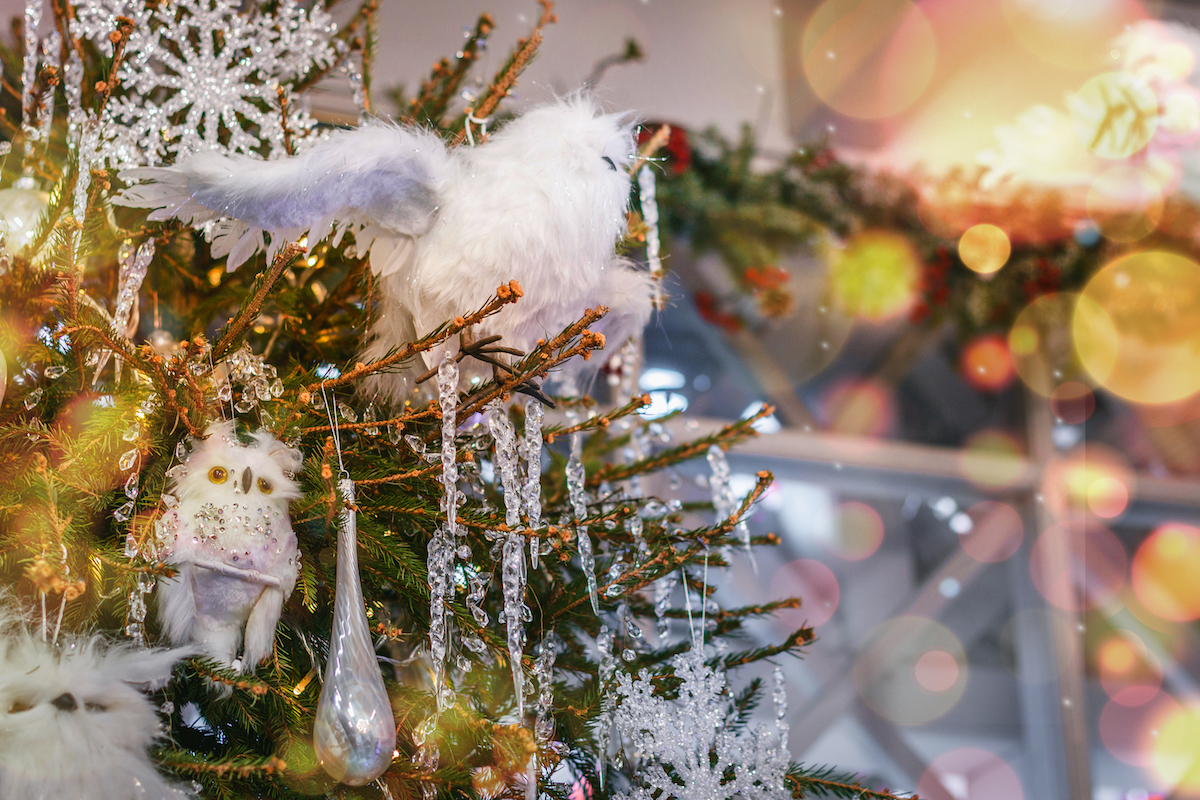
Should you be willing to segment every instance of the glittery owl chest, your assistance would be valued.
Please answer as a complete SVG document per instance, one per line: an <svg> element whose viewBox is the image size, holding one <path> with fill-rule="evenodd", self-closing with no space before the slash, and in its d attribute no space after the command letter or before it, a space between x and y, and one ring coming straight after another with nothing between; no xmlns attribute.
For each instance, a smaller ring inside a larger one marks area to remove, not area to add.
<svg viewBox="0 0 1200 800"><path fill-rule="evenodd" d="M182 506L164 518L164 526L168 534L168 560L176 562L202 560L213 560L244 569L271 573L295 569L297 557L295 538L288 517L277 506L265 505L246 500L223 503L202 502L192 511Z"/></svg>

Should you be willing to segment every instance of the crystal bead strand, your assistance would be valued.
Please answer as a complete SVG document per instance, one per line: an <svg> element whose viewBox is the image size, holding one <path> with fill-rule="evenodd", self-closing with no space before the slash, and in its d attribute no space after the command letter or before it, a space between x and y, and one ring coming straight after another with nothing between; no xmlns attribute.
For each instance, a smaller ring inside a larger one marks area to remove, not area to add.
<svg viewBox="0 0 1200 800"><path fill-rule="evenodd" d="M670 620L667 616L672 595L679 578L678 573L674 571L662 577L655 583L654 596L656 623L656 634L658 638L658 646L663 647L670 635Z"/></svg>
<svg viewBox="0 0 1200 800"><path fill-rule="evenodd" d="M61 69L61 37L58 31L52 31L42 42L42 58L46 68ZM48 142L54 118L54 103L51 95L47 100L43 114L39 122L40 126L39 137L42 142Z"/></svg>
<svg viewBox="0 0 1200 800"><path fill-rule="evenodd" d="M616 661L613 655L613 647L614 635L607 625L602 625L596 639L599 656L599 689L602 694L602 709L597 720L597 772L599 776L601 791L604 787L605 777L612 723L610 694L604 690L616 670Z"/></svg>
<svg viewBox="0 0 1200 800"><path fill-rule="evenodd" d="M37 31L41 21L43 9L43 0L27 0L24 12L24 55L22 75L22 100L23 118L22 129L28 143L26 157L31 154L32 143L39 138L40 132L34 125L31 116L34 89L36 84L39 46Z"/></svg>
<svg viewBox="0 0 1200 800"><path fill-rule="evenodd" d="M428 556L428 568L431 596L430 654L434 664L436 698L439 711L444 707L443 687L449 636L446 608L447 597L453 594L453 572L457 529L457 495L456 430L458 367L452 356L446 356L439 367L437 377L442 418L442 454L443 509L447 521L431 539Z"/></svg>
<svg viewBox="0 0 1200 800"><path fill-rule="evenodd" d="M582 460L582 437L578 431L571 435L570 455L566 468L566 477L570 502L575 519L579 553L588 586L590 600L594 613L599 615L598 588L595 572L595 558L587 526L582 523L587 515L585 496L585 470Z"/></svg>
<svg viewBox="0 0 1200 800"><path fill-rule="evenodd" d="M495 401L487 407L488 425L495 443L494 462L504 497L506 515L505 524L507 529L502 547L501 568L504 614L515 698L520 716L524 717L524 675L522 663L524 644L524 595L526 578L523 539L519 532L521 526L522 490L520 479L516 436L506 409Z"/></svg>
<svg viewBox="0 0 1200 800"><path fill-rule="evenodd" d="M523 491L524 508L530 532L536 532L541 526L542 507L541 489L542 427L544 412L541 404L531 398L526 407L525 429L521 449L521 454L525 463L525 471ZM539 538L531 535L529 544L531 568L538 569L541 542Z"/></svg>

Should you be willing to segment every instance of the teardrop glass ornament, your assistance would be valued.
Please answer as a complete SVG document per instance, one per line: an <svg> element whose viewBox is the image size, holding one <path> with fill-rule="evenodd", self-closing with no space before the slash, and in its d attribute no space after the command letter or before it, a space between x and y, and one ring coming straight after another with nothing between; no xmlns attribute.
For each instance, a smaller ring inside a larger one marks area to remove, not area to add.
<svg viewBox="0 0 1200 800"><path fill-rule="evenodd" d="M317 709L314 730L314 745L321 767L338 782L355 786L364 785L383 774L391 763L396 742L394 717L370 634L358 571L356 515L354 508L354 482L344 477L338 484L346 504L341 512L338 537L334 609L328 661Z"/></svg>

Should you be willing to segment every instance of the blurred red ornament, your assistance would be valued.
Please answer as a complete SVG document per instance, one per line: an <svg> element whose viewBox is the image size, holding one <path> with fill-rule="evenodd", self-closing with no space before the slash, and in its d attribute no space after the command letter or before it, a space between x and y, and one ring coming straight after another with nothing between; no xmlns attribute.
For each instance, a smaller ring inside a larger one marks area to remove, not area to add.
<svg viewBox="0 0 1200 800"><path fill-rule="evenodd" d="M694 303L702 319L727 331L733 333L740 331L743 326L742 320L736 316L720 309L717 299L710 293L701 291L694 294Z"/></svg>
<svg viewBox="0 0 1200 800"><path fill-rule="evenodd" d="M789 279L791 275L785 270L776 266L767 265L765 266L755 266L747 268L743 274L743 278L746 283L757 289L768 290L781 288Z"/></svg>
<svg viewBox="0 0 1200 800"><path fill-rule="evenodd" d="M996 334L988 334L975 339L965 347L962 354L960 368L963 378L972 386L982 391L995 392L1001 391L1011 383L1015 375L1015 369L1006 338Z"/></svg>

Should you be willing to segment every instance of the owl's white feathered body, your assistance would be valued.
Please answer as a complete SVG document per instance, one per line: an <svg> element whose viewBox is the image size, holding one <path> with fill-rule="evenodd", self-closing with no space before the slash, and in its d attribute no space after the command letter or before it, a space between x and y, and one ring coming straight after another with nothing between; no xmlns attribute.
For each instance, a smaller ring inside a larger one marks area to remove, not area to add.
<svg viewBox="0 0 1200 800"><path fill-rule="evenodd" d="M335 134L297 158L268 162L203 153L171 168L141 168L121 173L124 179L147 181L125 190L118 202L154 209L151 219L177 217L195 225L210 225L214 256L227 255L232 270L264 245L263 232L271 233L270 253L307 232L310 243L355 227L359 252L370 253L372 269L380 279L382 303L363 357L373 360L484 304L499 286L516 279L524 297L479 325L477 336L501 335L505 346L526 350L564 328L593 305L608 305L611 313L598 327L614 349L646 323L652 307L652 277L613 253L625 228L630 186L627 168L635 149L631 126L619 115L601 114L590 100L577 96L527 111L478 146L450 149L433 133L377 123ZM402 400L410 388L403 372L379 376L372 388L392 400ZM432 365L440 361L440 350L430 353Z"/></svg>
<svg viewBox="0 0 1200 800"><path fill-rule="evenodd" d="M208 656L233 667L239 659L242 670L250 672L270 654L283 604L295 586L299 568L299 555L287 505L301 494L289 474L299 469L302 460L298 451L286 447L267 432L254 434L255 444L243 446L235 436L233 422L209 425L207 439L199 443L185 463L187 473L171 487L180 502L162 518L169 537L161 558L179 571L175 577L159 581L158 616L164 633L172 643L197 642Z"/></svg>
<svg viewBox="0 0 1200 800"><path fill-rule="evenodd" d="M152 703L142 690L160 688L170 680L174 663L190 653L185 650L144 649L130 645L111 644L101 637L66 638L57 645L46 644L15 617L0 622L0 796L8 800L183 800L193 795L160 775L146 752L163 728Z"/></svg>

